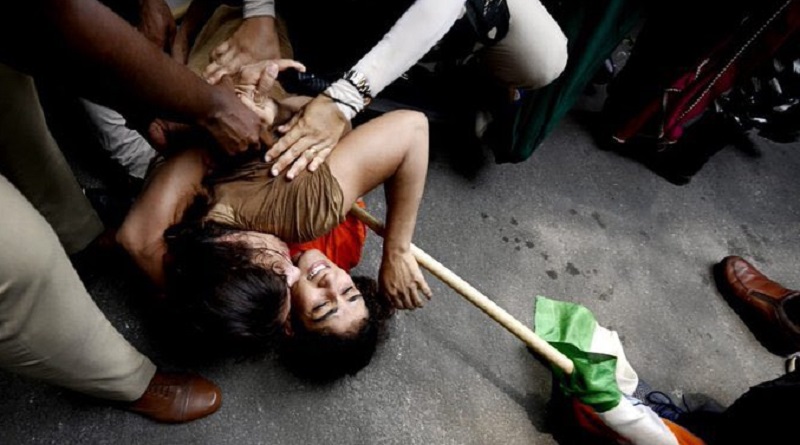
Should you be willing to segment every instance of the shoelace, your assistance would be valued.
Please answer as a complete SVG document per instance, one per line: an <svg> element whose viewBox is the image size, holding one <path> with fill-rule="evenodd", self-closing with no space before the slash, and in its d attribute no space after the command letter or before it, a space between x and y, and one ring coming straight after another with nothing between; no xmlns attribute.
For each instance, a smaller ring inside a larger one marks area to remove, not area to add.
<svg viewBox="0 0 800 445"><path fill-rule="evenodd" d="M672 400L666 393L659 391L652 391L646 395L646 404L661 417L672 421L676 420L687 411L675 404Z"/></svg>

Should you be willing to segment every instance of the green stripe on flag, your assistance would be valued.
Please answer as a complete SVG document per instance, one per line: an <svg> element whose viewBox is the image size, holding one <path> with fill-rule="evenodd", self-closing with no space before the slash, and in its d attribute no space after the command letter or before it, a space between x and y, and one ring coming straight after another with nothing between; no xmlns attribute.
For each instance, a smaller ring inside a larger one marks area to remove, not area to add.
<svg viewBox="0 0 800 445"><path fill-rule="evenodd" d="M575 366L574 372L568 376L555 366L552 370L560 382L560 388L568 396L576 397L584 403L591 406L598 412L605 412L617 406L622 396L616 381L616 357L607 354L593 353L590 349L597 323L591 311L580 305L553 300L537 295L534 322L535 332L543 339L570 358Z"/></svg>

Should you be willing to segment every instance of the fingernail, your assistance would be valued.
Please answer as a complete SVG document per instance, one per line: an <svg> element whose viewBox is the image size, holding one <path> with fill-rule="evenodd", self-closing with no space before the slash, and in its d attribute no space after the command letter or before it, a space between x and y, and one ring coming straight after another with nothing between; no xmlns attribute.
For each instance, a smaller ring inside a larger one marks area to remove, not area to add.
<svg viewBox="0 0 800 445"><path fill-rule="evenodd" d="M271 162L272 160L271 156L267 155L266 154L264 158L265 162Z"/></svg>
<svg viewBox="0 0 800 445"><path fill-rule="evenodd" d="M271 171L271 175L273 176L277 176L278 174L278 173L277 169L272 169Z"/></svg>

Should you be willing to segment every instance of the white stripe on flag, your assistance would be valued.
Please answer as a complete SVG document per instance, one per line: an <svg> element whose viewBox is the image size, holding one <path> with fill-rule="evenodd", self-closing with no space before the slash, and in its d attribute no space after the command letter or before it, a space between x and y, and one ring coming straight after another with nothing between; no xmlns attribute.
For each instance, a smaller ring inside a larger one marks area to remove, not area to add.
<svg viewBox="0 0 800 445"><path fill-rule="evenodd" d="M626 358L620 339L616 331L612 331L598 324L595 327L590 348L590 352L601 353L617 357L616 371L615 374L618 386L621 392L629 396L633 394L638 384L638 376Z"/></svg>
<svg viewBox="0 0 800 445"><path fill-rule="evenodd" d="M622 398L616 407L606 412L597 414L603 422L621 436L630 441L631 445L679 445L678 440L672 432L664 423L660 417L648 407L637 400L635 405L627 398Z"/></svg>

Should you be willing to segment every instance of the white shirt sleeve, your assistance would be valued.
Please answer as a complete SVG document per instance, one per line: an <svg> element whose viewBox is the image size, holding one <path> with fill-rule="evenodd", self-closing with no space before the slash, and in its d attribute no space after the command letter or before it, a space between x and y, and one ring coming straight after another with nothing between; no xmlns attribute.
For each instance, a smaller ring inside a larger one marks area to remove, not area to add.
<svg viewBox="0 0 800 445"><path fill-rule="evenodd" d="M275 0L243 0L243 16L245 19L253 17L264 16L268 16L275 17Z"/></svg>
<svg viewBox="0 0 800 445"><path fill-rule="evenodd" d="M447 32L463 12L465 0L416 0L375 47L370 50L352 69L363 73L369 82L371 95L375 96L422 58Z"/></svg>

